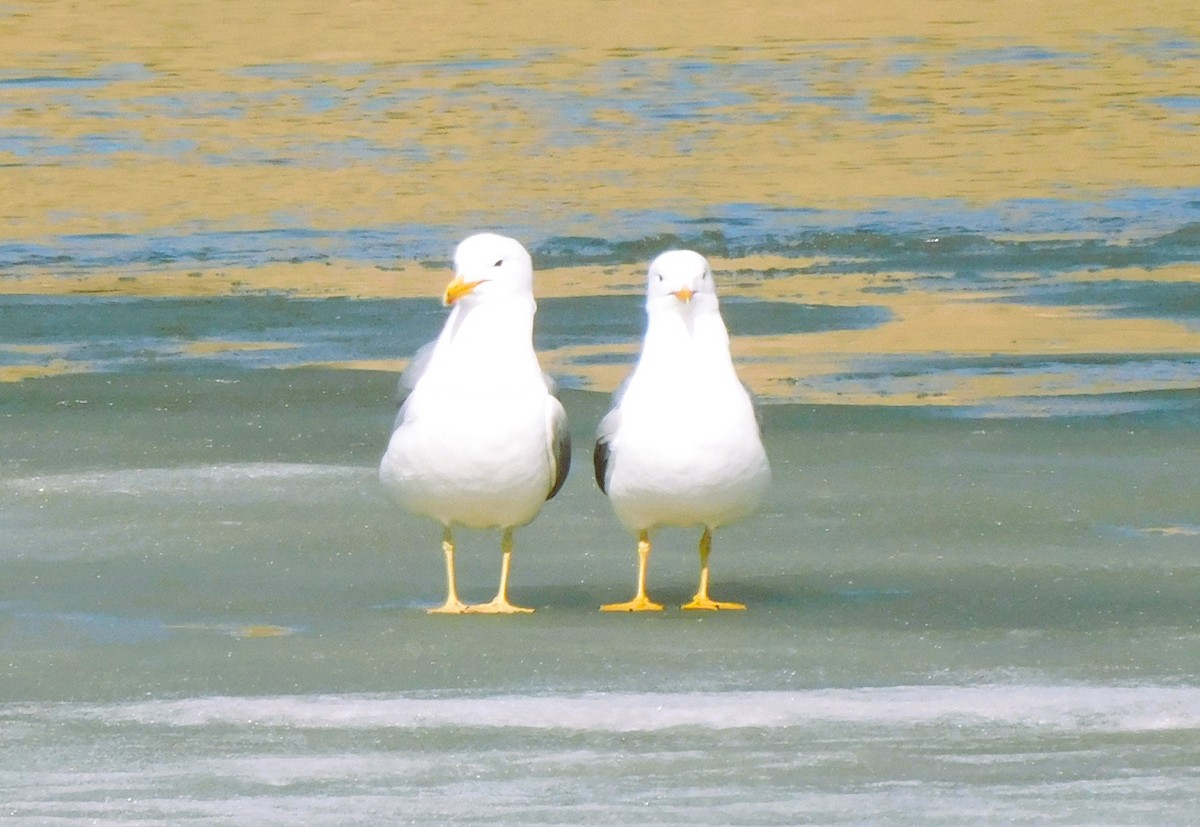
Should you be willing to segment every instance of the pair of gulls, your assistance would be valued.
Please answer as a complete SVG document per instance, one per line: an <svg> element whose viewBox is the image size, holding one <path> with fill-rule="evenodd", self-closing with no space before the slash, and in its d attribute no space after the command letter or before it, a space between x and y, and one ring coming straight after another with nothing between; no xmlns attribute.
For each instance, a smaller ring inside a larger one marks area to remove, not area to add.
<svg viewBox="0 0 1200 827"><path fill-rule="evenodd" d="M439 337L418 352L401 378L403 401L379 472L383 485L402 507L442 523L448 598L433 613L512 613L533 611L510 603L507 595L515 528L528 524L565 483L571 452L566 416L551 379L542 372L531 341L535 308L531 256L517 240L486 232L463 239L454 252L455 276L445 290L444 301L451 309ZM640 358L599 425L594 454L596 480L623 524L638 535L637 593L631 601L601 606L605 611L656 611L664 608L647 597L646 578L653 529L661 526L702 527L699 588L685 609L743 609L742 604L713 601L708 594L712 530L748 515L759 505L769 482L770 471L752 401L735 372L708 261L693 251L679 250L662 253L649 267L646 304L648 321ZM452 527L501 530L502 563L498 593L489 604L467 605L457 595Z"/></svg>

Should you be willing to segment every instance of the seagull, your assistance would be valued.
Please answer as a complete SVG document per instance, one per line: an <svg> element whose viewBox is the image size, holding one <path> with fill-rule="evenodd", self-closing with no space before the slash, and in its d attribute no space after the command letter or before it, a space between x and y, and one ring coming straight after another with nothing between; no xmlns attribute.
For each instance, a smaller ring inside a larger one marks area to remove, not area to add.
<svg viewBox="0 0 1200 827"><path fill-rule="evenodd" d="M713 530L751 514L761 502L770 480L770 469L751 395L737 377L729 349L729 336L721 315L711 269L705 257L690 250L672 250L659 255L648 268L647 325L641 353L636 366L614 396L613 406L599 424L593 457L597 483L609 499L621 524L637 534L638 572L636 596L628 602L603 605L603 611L657 611L664 608L646 595L646 574L651 547L650 532L660 526L701 527L699 590L683 610L745 609L744 604L714 601L709 595L709 562Z"/></svg>
<svg viewBox="0 0 1200 827"><path fill-rule="evenodd" d="M533 521L544 503L558 493L568 475L571 451L566 415L552 380L542 372L531 341L535 308L531 256L517 240L489 232L465 238L454 251L454 278L445 289L442 302L451 308L439 337L419 350L400 379L403 400L379 472L381 483L398 504L413 513L435 519L443 525L443 550L447 574L447 599L430 613L526 613L534 610L510 604L507 593L515 529ZM489 604L467 605L457 596L453 528L500 529L502 561L498 592Z"/></svg>

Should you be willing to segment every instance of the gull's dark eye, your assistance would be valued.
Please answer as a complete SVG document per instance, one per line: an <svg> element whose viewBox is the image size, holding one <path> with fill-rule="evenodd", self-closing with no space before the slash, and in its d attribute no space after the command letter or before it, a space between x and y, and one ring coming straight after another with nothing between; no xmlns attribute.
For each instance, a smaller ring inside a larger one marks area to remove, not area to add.
<svg viewBox="0 0 1200 827"><path fill-rule="evenodd" d="M495 262L493 266L498 267L502 266L504 259L500 259Z"/></svg>
<svg viewBox="0 0 1200 827"><path fill-rule="evenodd" d="M664 281L664 278L662 274L659 274L658 277L658 281L660 282Z"/></svg>

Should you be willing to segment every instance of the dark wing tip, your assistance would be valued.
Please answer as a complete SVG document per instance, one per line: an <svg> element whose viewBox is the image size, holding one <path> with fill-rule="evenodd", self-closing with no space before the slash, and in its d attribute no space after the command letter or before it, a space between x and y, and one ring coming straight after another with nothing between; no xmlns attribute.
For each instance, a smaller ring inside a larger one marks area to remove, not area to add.
<svg viewBox="0 0 1200 827"><path fill-rule="evenodd" d="M552 487L546 497L547 501L555 497L564 485L569 473L571 461L571 437L565 426L556 436L553 447L555 464L555 476Z"/></svg>
<svg viewBox="0 0 1200 827"><path fill-rule="evenodd" d="M566 412L559 400L552 396L550 400L550 451L553 464L553 481L545 500L549 500L557 495L564 485L570 470L572 446ZM543 378L550 379L544 373Z"/></svg>
<svg viewBox="0 0 1200 827"><path fill-rule="evenodd" d="M596 481L602 493L607 494L607 476L610 453L609 444L606 439L601 438L596 441L594 448L593 455L594 472Z"/></svg>

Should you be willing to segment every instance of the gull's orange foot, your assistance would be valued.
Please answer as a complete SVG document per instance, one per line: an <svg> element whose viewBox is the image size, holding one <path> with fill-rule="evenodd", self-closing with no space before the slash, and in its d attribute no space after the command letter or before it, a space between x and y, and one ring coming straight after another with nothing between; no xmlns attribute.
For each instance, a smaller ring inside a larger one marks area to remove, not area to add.
<svg viewBox="0 0 1200 827"><path fill-rule="evenodd" d="M428 614L464 614L471 608L466 604L458 600L448 600L442 606L426 610Z"/></svg>
<svg viewBox="0 0 1200 827"><path fill-rule="evenodd" d="M600 611L611 612L630 612L653 611L662 611L664 607L660 604L655 603L645 596L638 596L631 600L623 603L605 604L600 607Z"/></svg>
<svg viewBox="0 0 1200 827"><path fill-rule="evenodd" d="M746 610L746 605L734 602L721 602L715 601L707 597L696 596L688 603L681 606L682 609L687 610L715 611L718 610Z"/></svg>
<svg viewBox="0 0 1200 827"><path fill-rule="evenodd" d="M504 614L533 613L535 609L516 606L504 599L496 598L490 602L485 604L478 604L469 606L465 608L466 613L475 614Z"/></svg>

